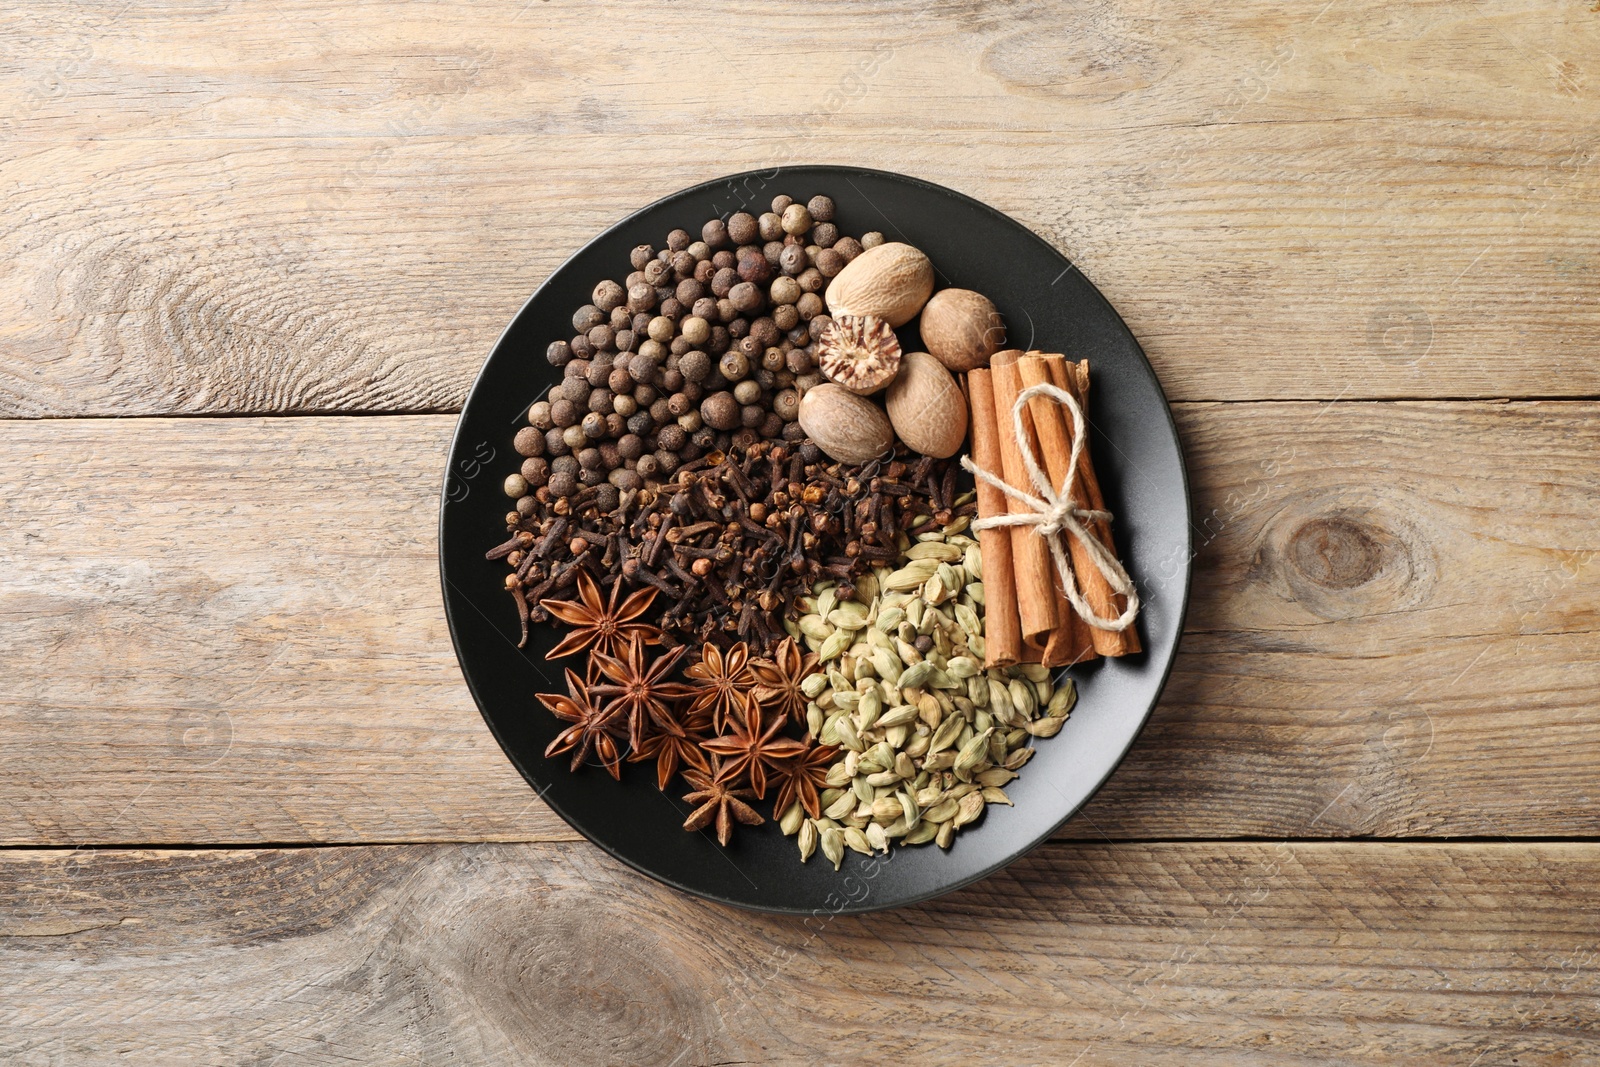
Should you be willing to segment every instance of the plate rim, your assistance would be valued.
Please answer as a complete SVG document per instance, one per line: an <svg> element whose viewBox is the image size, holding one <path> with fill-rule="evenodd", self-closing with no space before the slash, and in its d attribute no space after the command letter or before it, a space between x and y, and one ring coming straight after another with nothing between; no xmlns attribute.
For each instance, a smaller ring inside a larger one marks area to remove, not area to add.
<svg viewBox="0 0 1600 1067"><path fill-rule="evenodd" d="M1141 343L1113 304L1072 259L1012 215L957 190L901 172L842 164L796 164L741 171L689 185L654 199L603 229L574 250L543 278L506 324L484 358L457 415L446 456L435 532L441 601L458 669L481 716L501 751L539 798L585 840L632 870L682 893L745 911L792 916L814 915L818 909L749 902L683 883L640 864L574 822L541 786L502 736L465 664L452 601L453 584L446 568L445 519L453 467L463 440L466 417L484 384L484 372L523 317L557 276L590 249L666 203L755 177L767 183L786 173L826 172L845 176L866 175L914 186L964 202L1011 224L1084 276L1095 298L1125 331L1151 374L1177 454L1184 516L1182 586L1175 615L1176 633L1170 655L1162 668L1153 695L1111 766L1062 817L1028 844L976 872L949 884L885 904L851 903L825 910L828 915L856 915L913 906L946 896L991 877L1049 843L1055 832L1088 804L1118 770L1142 734L1165 691L1181 647L1192 590L1194 551L1193 501L1188 466L1169 398Z"/></svg>

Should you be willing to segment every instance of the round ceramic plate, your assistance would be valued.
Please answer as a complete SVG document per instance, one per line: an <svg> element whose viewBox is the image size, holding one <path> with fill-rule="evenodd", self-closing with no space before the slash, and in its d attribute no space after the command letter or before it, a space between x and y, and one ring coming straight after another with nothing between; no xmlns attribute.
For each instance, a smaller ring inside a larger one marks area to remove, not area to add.
<svg viewBox="0 0 1600 1067"><path fill-rule="evenodd" d="M737 175L678 192L619 222L572 256L533 295L500 338L471 391L454 438L444 487L439 538L444 605L462 671L489 727L513 764L543 800L589 840L637 870L687 892L739 906L784 913L848 913L905 905L948 892L994 872L1037 846L1091 797L1124 757L1156 702L1175 654L1187 599L1190 561L1189 502L1179 443L1162 389L1138 344L1115 310L1067 260L1029 230L992 208L948 189L899 175L853 168L811 166ZM795 844L772 823L738 830L730 848L720 847L710 832L685 833L681 780L666 794L657 789L653 762L625 765L621 783L594 765L570 772L566 755L547 760L542 754L562 724L533 699L536 692L564 692L561 663L544 660L558 636L551 626L536 627L526 649L516 648L519 628L514 605L503 589L505 563L485 561L484 552L503 539L507 501L499 484L520 462L510 443L529 405L560 378L543 356L549 342L571 336L570 317L599 280L625 276L633 246L660 242L677 226L697 233L706 219L746 209L759 214L779 192L803 201L819 193L833 197L842 233L877 231L926 251L939 271L939 285L972 288L993 298L1008 325L1010 346L1058 352L1092 361L1093 453L1123 560L1141 589L1143 654L1072 669L1081 697L1058 737L1034 742L1039 752L1007 790L1015 807L992 806L945 851L929 844L871 858L850 852L838 873L819 853L802 866Z"/></svg>

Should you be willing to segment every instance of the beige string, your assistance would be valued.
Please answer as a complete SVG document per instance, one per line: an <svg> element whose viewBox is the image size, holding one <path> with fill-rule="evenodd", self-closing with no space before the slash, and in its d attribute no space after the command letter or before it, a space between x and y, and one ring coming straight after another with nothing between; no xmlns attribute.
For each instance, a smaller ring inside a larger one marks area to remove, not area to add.
<svg viewBox="0 0 1600 1067"><path fill-rule="evenodd" d="M1070 604L1086 622L1100 630L1119 632L1131 625L1139 612L1141 602L1129 576L1114 554L1094 536L1084 523L1111 520L1111 513L1074 506L1070 494L1085 443L1085 420L1080 406L1070 393L1052 384L1037 384L1021 391L1012 409L1013 427L1022 459L1037 496L1007 484L1005 480L976 465L968 455L960 460L966 470L1030 508L1030 512L993 516L971 523L974 530L1014 526L1029 526L1046 539ZM1055 491L1028 443L1023 418L1028 400L1041 395L1065 406L1071 414L1074 430L1068 467L1060 491ZM1064 544L1064 535L1077 538L1114 592L1125 597L1127 607L1113 620L1099 617L1080 594Z"/></svg>

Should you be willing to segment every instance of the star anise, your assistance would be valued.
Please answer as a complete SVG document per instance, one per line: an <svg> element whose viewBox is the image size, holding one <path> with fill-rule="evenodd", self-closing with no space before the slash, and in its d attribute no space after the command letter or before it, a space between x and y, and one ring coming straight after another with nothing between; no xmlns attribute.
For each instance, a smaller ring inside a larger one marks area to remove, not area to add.
<svg viewBox="0 0 1600 1067"><path fill-rule="evenodd" d="M693 690L686 684L667 681L688 648L682 645L651 660L647 658L644 643L637 634L631 634L620 658L605 654L597 648L590 654L590 662L598 668L603 680L590 688L594 695L611 699L627 718L631 745L638 749L651 725L671 726L675 724L669 704L693 696Z"/></svg>
<svg viewBox="0 0 1600 1067"><path fill-rule="evenodd" d="M767 790L767 769L806 751L802 742L778 735L786 723L782 716L765 717L760 704L753 694L746 694L743 715L729 718L730 732L704 741L702 745L706 750L727 757L723 765L724 776L747 778L757 798L764 798Z"/></svg>
<svg viewBox="0 0 1600 1067"><path fill-rule="evenodd" d="M691 721L682 724L675 721L667 725L658 723L628 758L631 763L655 758L658 778L658 787L665 791L672 778L681 767L686 775L692 770L710 774L710 762L700 745L710 724Z"/></svg>
<svg viewBox="0 0 1600 1067"><path fill-rule="evenodd" d="M657 593L654 587L641 588L618 603L624 581L619 577L612 586L609 602L603 601L600 589L586 571L579 569L577 579L580 599L575 601L541 600L539 605L575 629L546 655L546 659L555 659L578 652L592 645L595 651L612 655L625 647L629 638L637 634L646 644L660 644L663 634L656 627L634 621L649 608Z"/></svg>
<svg viewBox="0 0 1600 1067"><path fill-rule="evenodd" d="M626 736L626 722L619 707L598 704L587 684L570 668L564 672L570 696L555 694L537 694L537 699L557 717L573 724L561 732L544 751L547 758L568 751L573 753L570 766L574 772L593 753L612 776L620 780L621 757L616 741Z"/></svg>
<svg viewBox="0 0 1600 1067"><path fill-rule="evenodd" d="M780 817L797 799L811 818L820 818L822 809L819 792L825 785L825 779L829 769L838 756L840 749L836 746L811 745L799 754L782 761L774 769L774 778L779 784L773 811Z"/></svg>
<svg viewBox="0 0 1600 1067"><path fill-rule="evenodd" d="M683 776L695 790L682 798L687 802L698 805L683 824L685 829L692 831L701 829L715 821L717 836L720 844L727 846L731 838L735 821L753 826L762 824L765 820L746 801L754 796L750 789L740 787L736 778L727 775L725 769L714 759L709 770L686 769Z"/></svg>
<svg viewBox="0 0 1600 1067"><path fill-rule="evenodd" d="M738 642L725 653L709 642L703 646L700 661L687 668L684 672L698 691L691 712L710 712L714 729L720 732L731 717L737 716L745 704L747 694L757 682L749 666L749 650L746 642Z"/></svg>
<svg viewBox="0 0 1600 1067"><path fill-rule="evenodd" d="M819 660L816 653L802 653L798 644L792 637L786 637L773 651L773 660L751 660L750 667L757 683L754 691L757 697L768 710L794 721L805 722L808 700L801 688L801 683L815 668Z"/></svg>

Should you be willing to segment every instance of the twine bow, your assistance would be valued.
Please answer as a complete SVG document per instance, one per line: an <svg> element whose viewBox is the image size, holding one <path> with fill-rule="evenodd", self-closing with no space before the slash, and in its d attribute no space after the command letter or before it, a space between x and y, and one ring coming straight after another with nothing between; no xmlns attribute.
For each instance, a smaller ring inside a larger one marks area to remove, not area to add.
<svg viewBox="0 0 1600 1067"><path fill-rule="evenodd" d="M1085 523L1112 520L1110 512L1076 507L1069 492L1075 480L1085 440L1085 420L1080 405L1070 393L1052 384L1037 384L1021 391L1012 409L1013 428L1026 471L1038 496L1010 485L1001 478L975 464L968 455L961 458L962 467L1032 511L992 516L972 523L973 530L1015 526L1030 526L1047 541L1069 603L1088 624L1104 631L1121 632L1133 623L1141 604L1129 575L1114 554L1086 527ZM1027 402L1037 396L1044 396L1068 408L1074 429L1068 467L1060 491L1054 489L1029 444L1023 420ZM1105 619L1096 614L1080 593L1063 542L1062 534L1077 538L1114 593L1126 597L1126 609L1115 619Z"/></svg>

